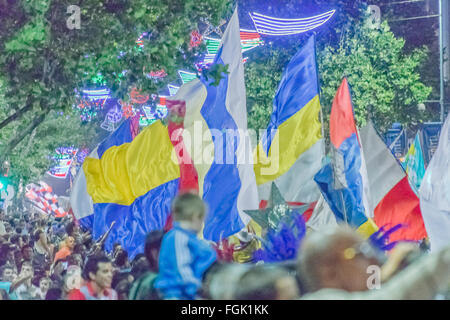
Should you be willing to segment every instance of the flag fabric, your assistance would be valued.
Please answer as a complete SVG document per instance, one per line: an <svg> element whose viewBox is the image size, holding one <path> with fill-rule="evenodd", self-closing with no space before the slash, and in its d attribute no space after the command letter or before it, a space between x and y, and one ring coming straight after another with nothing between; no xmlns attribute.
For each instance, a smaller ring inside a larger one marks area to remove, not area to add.
<svg viewBox="0 0 450 320"><path fill-rule="evenodd" d="M319 85L316 62L315 37L311 36L291 60L284 73L276 94L273 105L273 112L265 135L263 135L255 153L256 162L254 167L260 200L267 200L269 196L271 183L275 182L285 199L290 202L312 203L317 201L320 196L320 192L314 181L314 175L320 170L325 148L321 130L321 124L319 120L320 105L319 96Z"/></svg>
<svg viewBox="0 0 450 320"><path fill-rule="evenodd" d="M205 218L203 237L208 240L219 241L238 232L246 226L250 220L243 210L254 210L258 208L258 196L253 165L253 157L251 148L250 137L247 130L247 118L245 84L237 9L229 22L213 65L228 65L228 73L223 73L218 86L213 85L214 79L201 78L191 81L180 88L175 96L168 98L175 105L184 106L186 110L183 122L182 134L187 157L178 157L183 161L192 161L198 176L198 187L199 193L208 206L208 213ZM176 153L181 149L176 147Z"/></svg>
<svg viewBox="0 0 450 320"><path fill-rule="evenodd" d="M75 215L80 221L87 220L87 224L91 224L94 239L98 239L106 232L113 221L116 223L105 243L105 249L110 252L115 242L120 243L132 259L137 253L142 253L146 235L150 231L163 228L169 215L171 202L178 192L180 180L180 169L177 161L172 160L173 146L167 128L159 121L146 128L137 136L133 139L131 127L131 120L127 120L92 153L84 162L77 179L71 200ZM80 203L85 198L86 203ZM94 214L85 215L90 212Z"/></svg>
<svg viewBox="0 0 450 320"><path fill-rule="evenodd" d="M390 228L400 224L404 226L391 234L389 238L391 242L395 241L408 240L416 241L424 239L427 235L421 213L419 199L408 182L408 178L402 167L389 148L378 134L372 123L370 121L360 132L361 144L365 151L364 156L367 166L367 170L371 193L370 204L374 212L374 220L378 227L386 227Z"/></svg>
<svg viewBox="0 0 450 320"><path fill-rule="evenodd" d="M367 174L364 169L364 158L355 122L351 98L350 89L347 80L345 77L342 83L338 90L333 102L330 117L330 135L332 154L332 161L324 165L315 178L324 197L330 207L335 214L338 221L342 221L357 229L361 234L367 237L378 229L373 221L369 216L370 209L369 206L370 202L366 193L367 188L364 184Z"/></svg>
<svg viewBox="0 0 450 320"><path fill-rule="evenodd" d="M334 214L327 203L324 197L321 195L313 211L309 220L305 221L307 226L308 227L315 231L320 231L338 225Z"/></svg>
<svg viewBox="0 0 450 320"><path fill-rule="evenodd" d="M450 114L441 130L438 147L431 160L428 166L419 191L420 199L420 204L425 225L427 231L429 236L431 251L436 252L450 245Z"/></svg>
<svg viewBox="0 0 450 320"><path fill-rule="evenodd" d="M414 186L414 190L416 193L419 189L425 172L425 167L423 154L420 137L420 131L416 135L414 142L411 146L405 158L404 165L406 169L406 173L408 176L410 183Z"/></svg>

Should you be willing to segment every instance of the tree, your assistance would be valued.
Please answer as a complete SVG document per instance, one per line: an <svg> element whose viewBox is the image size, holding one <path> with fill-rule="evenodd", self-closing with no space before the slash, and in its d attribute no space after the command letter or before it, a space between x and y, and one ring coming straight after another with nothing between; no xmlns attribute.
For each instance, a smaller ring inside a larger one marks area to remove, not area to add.
<svg viewBox="0 0 450 320"><path fill-rule="evenodd" d="M151 0L128 1L124 0L41 0L37 1L15 0L0 0L0 19L2 26L0 33L0 74L3 91L0 114L0 129L1 139L0 160L10 158L12 167L23 168L22 175L29 177L31 173L44 170L46 159L45 153L64 141L61 136L66 133L73 138L75 130L81 130L81 124L74 121L56 120L59 111L69 116L76 97L73 90L93 86L92 79L100 74L104 80L104 84L110 88L113 96L127 101L129 89L135 87L149 93L156 93L178 75L176 69L192 65L204 47L190 48L190 32L205 27L204 19L215 25L219 25L219 19L230 11L230 0L169 0L165 1ZM26 139L34 132L34 138L42 138L40 150L30 149L26 159L20 156L32 138ZM70 5L80 9L80 28L68 22L76 12L67 13ZM168 75L161 80L145 76L150 72L163 70ZM136 45L136 39L145 32L149 32L142 47ZM33 163L37 170L26 168Z"/></svg>
<svg viewBox="0 0 450 320"><path fill-rule="evenodd" d="M331 111L331 103L343 76L347 77L352 89L352 96L357 124L363 127L369 118L373 119L378 129L384 131L394 122L400 122L406 125L419 122L430 117L430 114L420 112L417 105L425 101L431 92L431 88L426 86L421 82L420 75L417 71L426 58L427 48L420 48L413 50L409 55L403 52L405 41L394 36L386 22L381 23L380 29L372 29L363 21L351 27L343 37L338 49L328 46L319 53L318 60L322 86L322 97L321 101L327 114Z"/></svg>
<svg viewBox="0 0 450 320"><path fill-rule="evenodd" d="M421 77L418 71L427 56L427 48L418 48L408 53L404 52L405 41L394 36L385 21L379 30L370 28L366 22L364 3L360 3L358 16L354 14L353 10L340 12L342 21L338 22L335 30L317 30L317 48L319 71L322 92L321 101L324 111L326 125L332 101L343 76L347 76L352 87L355 112L358 124L363 126L369 117L373 119L380 130L385 130L393 122L400 122L406 124L428 120L432 115L428 112L419 112L417 105L427 99L432 89L421 83ZM264 128L270 118L272 103L282 71L309 33L292 39L271 40L266 47L260 49L251 56L246 70L247 92L250 110L249 122L251 127L258 129Z"/></svg>

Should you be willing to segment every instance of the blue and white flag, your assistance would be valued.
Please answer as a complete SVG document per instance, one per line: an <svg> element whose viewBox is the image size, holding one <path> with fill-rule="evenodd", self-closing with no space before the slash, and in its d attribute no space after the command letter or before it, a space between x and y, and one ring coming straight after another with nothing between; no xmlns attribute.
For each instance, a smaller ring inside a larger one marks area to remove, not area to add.
<svg viewBox="0 0 450 320"><path fill-rule="evenodd" d="M431 160L426 171L419 190L421 210L424 222L429 238L431 247L431 251L435 252L450 245L450 115L449 115L441 131L438 147Z"/></svg>

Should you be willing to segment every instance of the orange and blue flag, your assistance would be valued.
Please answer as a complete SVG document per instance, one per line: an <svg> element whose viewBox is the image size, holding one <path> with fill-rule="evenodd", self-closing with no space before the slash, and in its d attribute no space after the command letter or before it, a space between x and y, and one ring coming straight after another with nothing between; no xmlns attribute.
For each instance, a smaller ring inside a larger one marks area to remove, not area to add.
<svg viewBox="0 0 450 320"><path fill-rule="evenodd" d="M347 80L345 77L342 83L338 90L333 102L330 117L330 138L332 151L331 162L326 164L315 177L315 180L318 184L325 199L336 216L337 220L346 223L355 228L363 235L368 237L378 229L372 219L368 217L367 211L369 213L367 194L365 194L364 181L365 170L364 161L361 144L355 122L350 90Z"/></svg>

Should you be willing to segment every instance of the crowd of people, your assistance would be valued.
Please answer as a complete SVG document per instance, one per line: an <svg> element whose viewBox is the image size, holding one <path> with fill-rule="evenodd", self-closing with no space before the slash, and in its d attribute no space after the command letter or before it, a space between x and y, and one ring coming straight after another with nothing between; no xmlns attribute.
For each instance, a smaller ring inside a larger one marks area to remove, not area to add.
<svg viewBox="0 0 450 320"><path fill-rule="evenodd" d="M221 259L222 253L213 245L197 236L201 230L206 211L203 201L196 195L188 193L176 197L172 206L173 226L169 231L158 230L150 232L147 236L143 252L130 259L127 252L118 242L109 253L104 251L104 244L108 234L95 241L89 231L81 229L71 215L60 218L38 213L7 216L2 212L0 216L0 297L4 300L143 300L176 299L188 300L199 299L269 300L316 299L449 299L450 277L450 248L434 253L422 251L414 243L400 244L388 253L380 253L354 231L346 227L335 227L322 232L308 231L295 260L276 263L255 263L250 260L245 263ZM381 285L377 285L377 267L379 267Z"/></svg>

